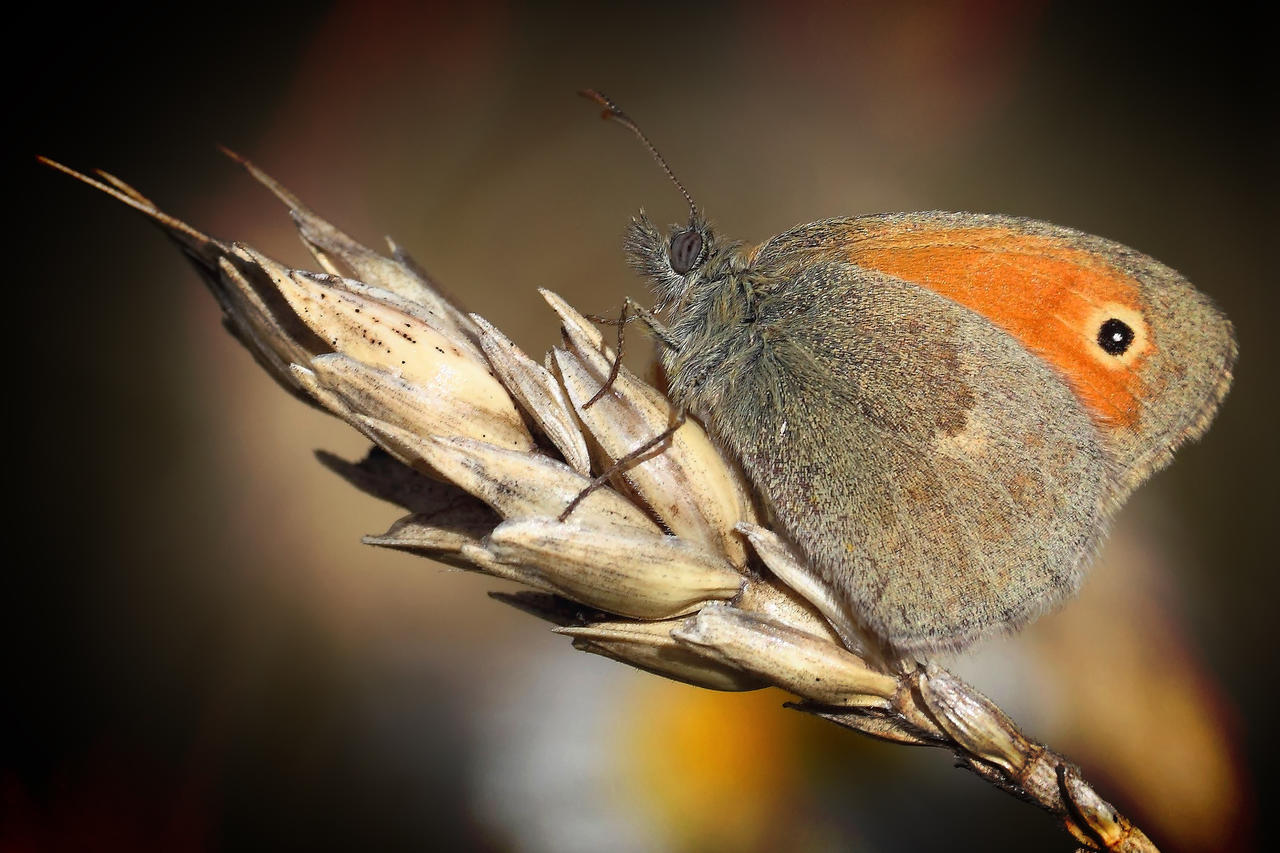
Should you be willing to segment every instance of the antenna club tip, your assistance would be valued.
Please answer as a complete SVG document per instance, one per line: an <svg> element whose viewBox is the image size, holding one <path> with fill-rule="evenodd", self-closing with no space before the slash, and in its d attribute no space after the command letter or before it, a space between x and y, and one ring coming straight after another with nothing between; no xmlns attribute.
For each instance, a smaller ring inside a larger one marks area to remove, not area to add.
<svg viewBox="0 0 1280 853"><path fill-rule="evenodd" d="M616 121L631 131L647 149L684 197L690 207L692 222L697 216L697 209L692 198L684 186L676 177L664 158L635 122L610 99L602 93L594 89L578 90L579 95L605 107L602 118Z"/></svg>
<svg viewBox="0 0 1280 853"><path fill-rule="evenodd" d="M607 119L621 115L621 112L611 99L595 89L588 88L578 90L578 95L603 107L602 118Z"/></svg>
<svg viewBox="0 0 1280 853"><path fill-rule="evenodd" d="M226 156L236 162L243 165L248 165L248 159L224 145L219 143L216 146L219 151Z"/></svg>

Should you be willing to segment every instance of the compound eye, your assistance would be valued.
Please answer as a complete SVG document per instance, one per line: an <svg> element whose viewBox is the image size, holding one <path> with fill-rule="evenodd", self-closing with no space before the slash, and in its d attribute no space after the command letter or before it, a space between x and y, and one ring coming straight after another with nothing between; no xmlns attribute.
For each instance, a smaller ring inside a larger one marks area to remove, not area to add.
<svg viewBox="0 0 1280 853"><path fill-rule="evenodd" d="M684 275L697 265L703 250L703 238L697 230L685 230L675 235L671 240L670 251L671 266L674 272L680 275Z"/></svg>
<svg viewBox="0 0 1280 853"><path fill-rule="evenodd" d="M1108 354L1117 357L1123 355L1132 344L1135 338L1134 330L1125 322L1116 318L1110 318L1102 323L1097 336L1097 341L1100 347Z"/></svg>

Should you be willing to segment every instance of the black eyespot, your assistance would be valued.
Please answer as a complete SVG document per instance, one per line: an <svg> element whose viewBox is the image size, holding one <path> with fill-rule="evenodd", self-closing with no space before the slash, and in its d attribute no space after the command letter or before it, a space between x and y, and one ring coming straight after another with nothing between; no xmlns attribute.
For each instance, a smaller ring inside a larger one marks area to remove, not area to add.
<svg viewBox="0 0 1280 853"><path fill-rule="evenodd" d="M1128 350L1135 338L1135 334L1132 328L1124 322L1115 318L1111 318L1103 322L1098 332L1097 341L1100 347L1109 354L1115 356L1121 356Z"/></svg>
<svg viewBox="0 0 1280 853"><path fill-rule="evenodd" d="M700 258L703 248L703 239L697 230L684 230L672 237L670 248L671 266L674 272L680 275L688 273L697 263Z"/></svg>

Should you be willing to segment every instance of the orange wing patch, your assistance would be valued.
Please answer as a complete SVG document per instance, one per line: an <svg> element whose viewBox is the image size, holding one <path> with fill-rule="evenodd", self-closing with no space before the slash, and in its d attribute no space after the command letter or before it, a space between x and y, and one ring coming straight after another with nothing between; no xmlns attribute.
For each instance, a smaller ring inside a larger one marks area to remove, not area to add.
<svg viewBox="0 0 1280 853"><path fill-rule="evenodd" d="M1138 284L1088 251L1070 248L1061 241L1004 228L917 228L904 231L900 225L863 231L840 248L849 262L928 287L989 318L1063 373L1096 421L1103 424L1131 426L1137 422L1144 385L1135 370L1155 347L1142 316ZM1106 354L1097 343L1099 325L1111 316L1123 320L1134 330L1134 341L1121 358Z"/></svg>

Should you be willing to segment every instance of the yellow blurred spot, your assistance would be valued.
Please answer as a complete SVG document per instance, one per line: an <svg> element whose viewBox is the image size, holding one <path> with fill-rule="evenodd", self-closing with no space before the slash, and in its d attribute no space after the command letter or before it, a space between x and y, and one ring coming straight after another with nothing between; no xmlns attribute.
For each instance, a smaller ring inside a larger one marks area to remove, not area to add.
<svg viewBox="0 0 1280 853"><path fill-rule="evenodd" d="M793 797L798 777L796 731L781 706L788 697L772 689L743 694L718 693L651 678L637 681L629 713L619 720L618 743L635 772L629 776L630 794L652 817L653 826L673 850L728 850L741 851L777 849L787 836L786 821L796 813Z"/></svg>

